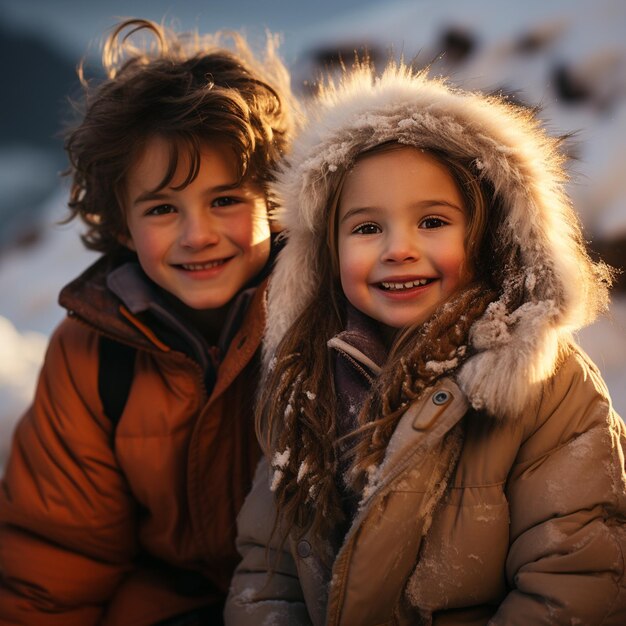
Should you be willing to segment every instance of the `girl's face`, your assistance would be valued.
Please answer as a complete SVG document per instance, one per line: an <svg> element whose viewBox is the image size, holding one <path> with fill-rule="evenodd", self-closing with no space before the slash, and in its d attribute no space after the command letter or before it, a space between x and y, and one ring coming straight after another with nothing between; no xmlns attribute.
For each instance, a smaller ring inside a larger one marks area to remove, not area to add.
<svg viewBox="0 0 626 626"><path fill-rule="evenodd" d="M462 195L447 168L431 155L410 147L401 147L392 150L363 156L347 175L339 197L337 239L340 280L343 291L352 305L372 318L389 327L399 328L422 323L470 277L465 275L466 255L464 243L468 218Z"/></svg>

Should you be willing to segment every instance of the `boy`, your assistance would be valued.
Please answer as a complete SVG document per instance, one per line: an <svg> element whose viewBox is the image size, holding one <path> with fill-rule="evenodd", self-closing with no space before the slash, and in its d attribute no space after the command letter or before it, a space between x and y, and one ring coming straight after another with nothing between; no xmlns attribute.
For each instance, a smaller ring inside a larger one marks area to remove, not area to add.
<svg viewBox="0 0 626 626"><path fill-rule="evenodd" d="M67 136L66 147L71 165L70 219L79 216L89 227L83 239L87 247L105 254L60 293L60 302L69 315L53 333L33 404L19 423L0 493L0 624L80 626L221 623L222 605L237 558L234 545L235 519L248 489L259 454L254 433L251 402L255 392L258 349L264 324L264 289L272 254L266 187L273 168L286 149L291 128L288 75L269 44L262 71L242 39L234 34L236 53L211 45L197 36L186 38L145 20L129 20L119 25L107 40L102 58L108 78L87 94L84 118ZM140 47L130 43L145 34Z"/></svg>

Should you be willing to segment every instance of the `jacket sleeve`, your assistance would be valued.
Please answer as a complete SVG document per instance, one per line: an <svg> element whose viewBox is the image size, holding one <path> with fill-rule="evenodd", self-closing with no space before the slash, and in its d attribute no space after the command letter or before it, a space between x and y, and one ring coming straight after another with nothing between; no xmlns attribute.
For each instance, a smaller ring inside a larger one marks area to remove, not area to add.
<svg viewBox="0 0 626 626"><path fill-rule="evenodd" d="M275 626L310 626L311 622L307 610L295 563L287 548L288 540L281 542L280 532L273 533L276 512L273 495L269 488L269 467L265 458L259 462L251 491L239 513L237 547L242 559L234 574L225 610L225 626L255 626L270 622Z"/></svg>
<svg viewBox="0 0 626 626"><path fill-rule="evenodd" d="M626 590L625 569L626 541L626 475L624 471L624 453L626 442L624 423L611 409L605 386L596 369L583 355L575 353L565 364L546 390L537 421L522 446L508 483L507 493L511 510L510 545L506 568L508 586L511 590L490 623L491 625L562 624L615 625L626 624Z"/></svg>
<svg viewBox="0 0 626 626"><path fill-rule="evenodd" d="M0 486L0 625L87 626L98 622L105 604L128 569L135 551L134 510L128 487L116 463L112 443L112 427L103 415L97 389L97 334L74 320L65 320L52 336L40 376L33 404L18 423L4 477Z"/></svg>

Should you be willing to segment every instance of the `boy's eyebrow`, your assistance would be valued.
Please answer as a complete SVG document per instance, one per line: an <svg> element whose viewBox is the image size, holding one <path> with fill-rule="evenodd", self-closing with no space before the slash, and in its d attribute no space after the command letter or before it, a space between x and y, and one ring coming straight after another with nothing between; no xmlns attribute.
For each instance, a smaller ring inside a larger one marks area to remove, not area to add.
<svg viewBox="0 0 626 626"><path fill-rule="evenodd" d="M231 191L238 188L244 186L244 182L235 181L235 182L222 185L214 187L209 190L212 193L220 193L226 191Z"/></svg>
<svg viewBox="0 0 626 626"><path fill-rule="evenodd" d="M165 199L169 197L169 193L162 190L148 190L138 195L132 202L133 205L148 201L159 200ZM205 194L221 193L234 190L242 186L243 185L237 181L209 188L204 191Z"/></svg>
<svg viewBox="0 0 626 626"><path fill-rule="evenodd" d="M140 194L133 199L132 204L138 204L142 202L161 199L165 198L167 194L160 191L147 191Z"/></svg>

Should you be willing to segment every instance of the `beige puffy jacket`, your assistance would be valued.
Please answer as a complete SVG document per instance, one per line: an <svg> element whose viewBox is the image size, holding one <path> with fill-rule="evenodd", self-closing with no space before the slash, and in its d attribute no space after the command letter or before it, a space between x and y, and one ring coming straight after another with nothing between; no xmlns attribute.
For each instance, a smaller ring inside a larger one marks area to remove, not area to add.
<svg viewBox="0 0 626 626"><path fill-rule="evenodd" d="M544 624L617 626L626 624L626 527L626 495L623 472L626 429L609 405L606 390L597 370L579 350L572 350L552 380L547 381L538 407L530 408L522 420L500 424L469 408L464 394L451 379L444 379L408 409L396 429L375 484L356 516L330 571L320 557L325 551L308 537L290 539L272 576L267 577L268 563L274 563L276 552L266 553L275 516L266 462L258 468L255 483L239 517L239 548L244 558L236 573L227 607L227 624L240 626L283 625L376 626L386 624L525 626ZM447 459L460 438L464 441L455 473L448 478ZM278 550L279 534L272 538L273 548Z"/></svg>

